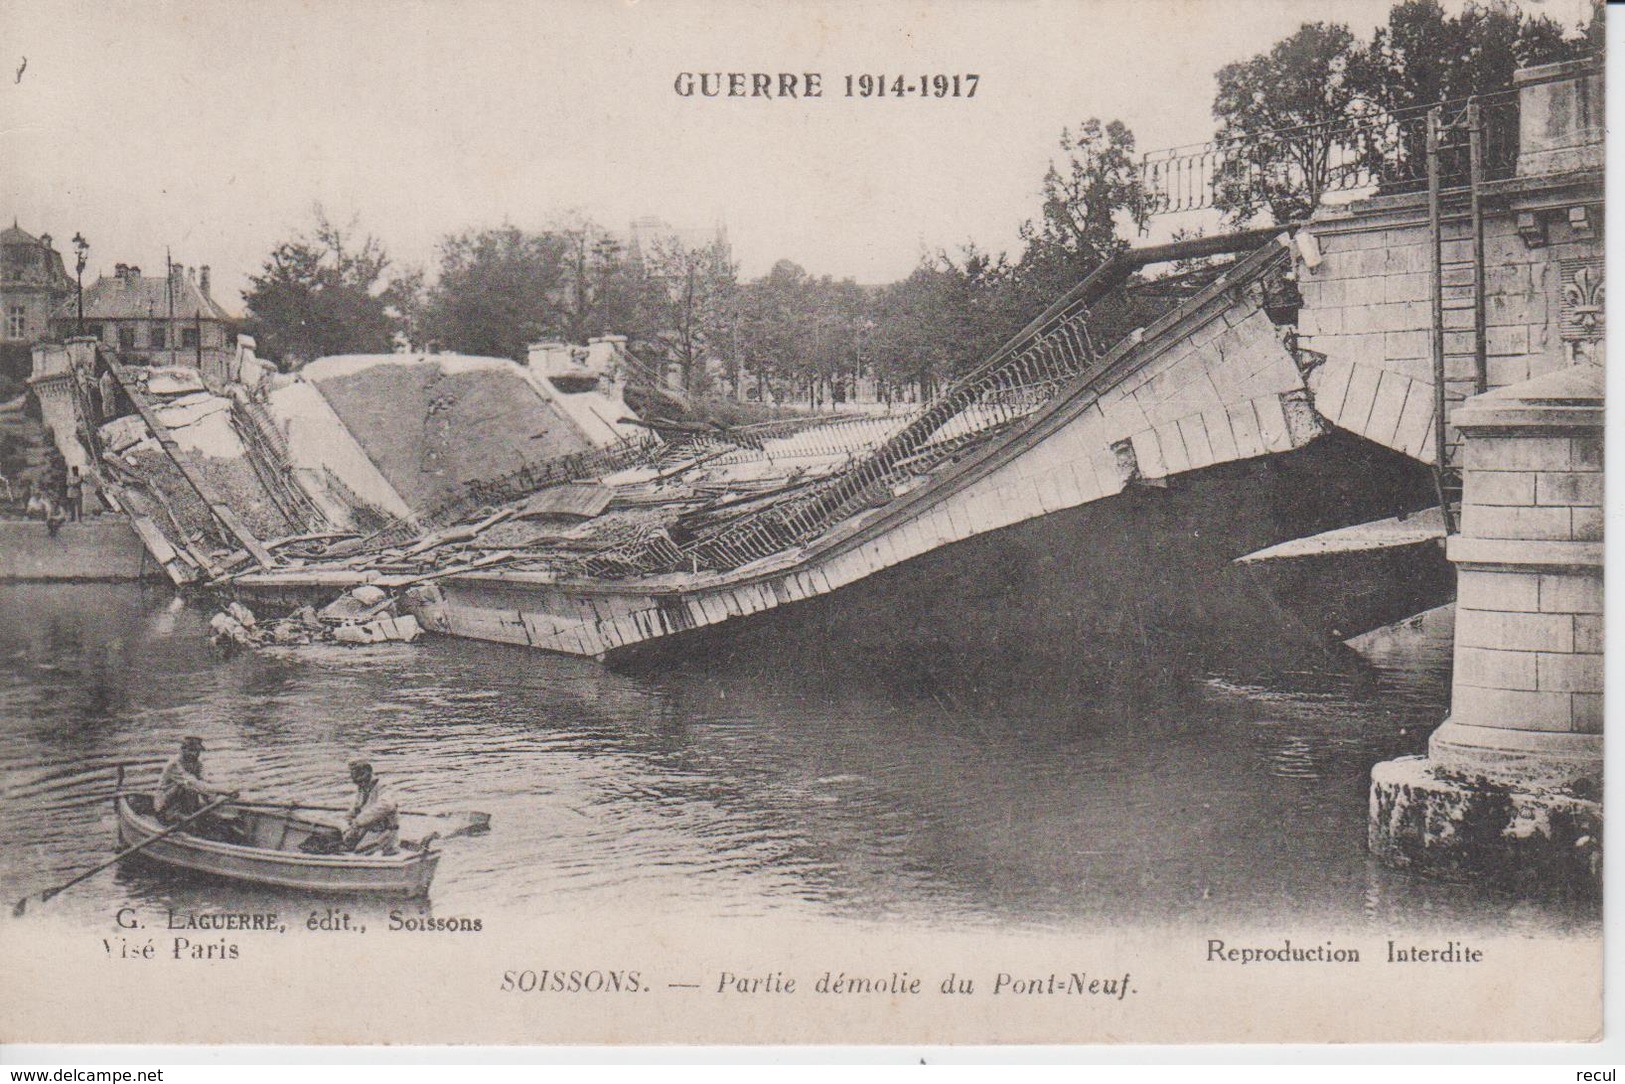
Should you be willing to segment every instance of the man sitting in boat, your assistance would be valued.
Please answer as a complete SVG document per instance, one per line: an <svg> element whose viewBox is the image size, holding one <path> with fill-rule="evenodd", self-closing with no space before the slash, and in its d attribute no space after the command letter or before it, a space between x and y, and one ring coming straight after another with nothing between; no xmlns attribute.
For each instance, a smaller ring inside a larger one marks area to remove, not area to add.
<svg viewBox="0 0 1625 1084"><path fill-rule="evenodd" d="M344 849L353 853L389 855L396 853L399 841L397 807L387 796L368 762L354 759L349 765L350 776L358 791L346 820L342 840Z"/></svg>
<svg viewBox="0 0 1625 1084"><path fill-rule="evenodd" d="M238 792L208 783L203 778L201 755L205 748L201 737L189 736L183 739L179 753L170 759L163 769L154 798L154 811L159 821L166 825L174 825L195 814L213 800L222 797L236 797ZM191 835L227 842L242 842L243 832L234 818L211 811L191 822L185 830Z"/></svg>

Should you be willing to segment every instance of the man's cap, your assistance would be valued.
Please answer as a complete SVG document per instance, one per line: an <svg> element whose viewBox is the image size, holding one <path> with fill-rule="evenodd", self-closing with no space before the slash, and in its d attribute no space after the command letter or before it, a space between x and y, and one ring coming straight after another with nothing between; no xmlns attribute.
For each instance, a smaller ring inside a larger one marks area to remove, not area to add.
<svg viewBox="0 0 1625 1084"><path fill-rule="evenodd" d="M359 771L373 772L372 765L367 760L361 759L353 759L348 762L348 769L353 774Z"/></svg>
<svg viewBox="0 0 1625 1084"><path fill-rule="evenodd" d="M181 748L188 751L204 751L204 743L202 738L197 736L188 736L182 739Z"/></svg>

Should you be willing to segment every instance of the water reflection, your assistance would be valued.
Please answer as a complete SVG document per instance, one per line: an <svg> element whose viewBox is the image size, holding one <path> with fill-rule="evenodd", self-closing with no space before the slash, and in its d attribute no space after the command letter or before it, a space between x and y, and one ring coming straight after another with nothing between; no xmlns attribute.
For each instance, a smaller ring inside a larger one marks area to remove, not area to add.
<svg viewBox="0 0 1625 1084"><path fill-rule="evenodd" d="M431 905L438 915L517 905L536 915L613 913L631 908L727 915L791 914L963 925L1089 926L1227 920L1542 930L1596 929L1596 914L1582 906L1517 903L1474 887L1414 880L1376 865L1364 853L1366 786L1373 761L1421 749L1448 696L1448 644L1421 631L1356 668L1340 666L1262 685L1233 675L1133 676L1121 667L1083 694L1028 684L1019 693L889 687L871 676L753 669L628 676L589 662L461 641L363 648L309 647L216 658L198 612L138 587L0 588L0 714L7 732L0 831L0 878L18 894L60 881L106 857L114 828L108 796L116 763L149 780L184 733L206 737L209 772L260 797L338 804L346 800L345 760L367 755L406 808L488 810L491 834L447 842ZM64 894L51 907L101 919L124 901L176 908L273 909L303 916L327 902L176 878L135 863ZM392 905L345 902L350 912L383 922Z"/></svg>

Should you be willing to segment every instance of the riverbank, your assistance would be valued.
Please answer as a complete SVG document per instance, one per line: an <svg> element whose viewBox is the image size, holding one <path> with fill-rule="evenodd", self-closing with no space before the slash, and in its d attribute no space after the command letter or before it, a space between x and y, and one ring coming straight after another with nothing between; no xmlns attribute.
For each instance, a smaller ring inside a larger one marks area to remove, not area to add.
<svg viewBox="0 0 1625 1084"><path fill-rule="evenodd" d="M42 521L8 517L0 518L0 581L124 582L159 576L162 572L147 557L139 539L123 515L101 515L63 524L54 537Z"/></svg>

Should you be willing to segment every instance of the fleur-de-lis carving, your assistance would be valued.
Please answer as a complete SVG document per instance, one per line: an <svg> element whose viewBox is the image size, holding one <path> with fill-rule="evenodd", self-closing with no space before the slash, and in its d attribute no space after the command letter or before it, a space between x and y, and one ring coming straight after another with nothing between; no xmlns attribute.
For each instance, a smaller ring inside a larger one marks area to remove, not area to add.
<svg viewBox="0 0 1625 1084"><path fill-rule="evenodd" d="M1583 266L1576 271L1572 280L1563 285L1563 297L1575 325L1587 336L1596 333L1605 305L1605 286L1601 272L1597 271L1594 275L1592 266Z"/></svg>

